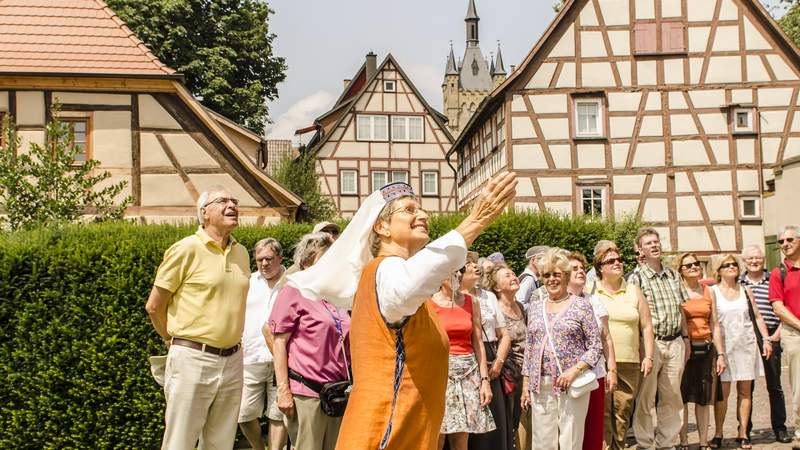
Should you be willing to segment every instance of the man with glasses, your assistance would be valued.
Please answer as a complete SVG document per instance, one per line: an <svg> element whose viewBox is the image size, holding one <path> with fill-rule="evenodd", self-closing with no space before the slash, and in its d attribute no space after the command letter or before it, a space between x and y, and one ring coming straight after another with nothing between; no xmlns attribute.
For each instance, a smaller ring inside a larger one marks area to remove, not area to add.
<svg viewBox="0 0 800 450"><path fill-rule="evenodd" d="M765 260L763 251L759 246L751 245L744 249L741 256L745 266L745 271L740 278L740 283L752 292L758 308L765 323L769 334L766 338L772 342L772 353L769 359L762 357L765 373L767 389L769 394L771 421L773 431L777 442L788 443L793 440L788 434L786 426L786 412L784 395L782 389L780 376L781 368L780 320L775 313L769 299L769 275L765 270ZM748 423L747 435L749 436L752 428L752 419Z"/></svg>
<svg viewBox="0 0 800 450"><path fill-rule="evenodd" d="M243 360L240 343L244 327L246 302L250 275L248 251L232 237L231 233L238 225L238 201L224 187L214 186L201 194L197 202L197 213L200 226L196 233L177 242L167 249L157 272L153 288L147 301L146 308L155 329L168 347L164 389L166 401L165 426L162 449L177 450L193 450L199 440L199 450L233 448L243 384Z"/></svg>
<svg viewBox="0 0 800 450"><path fill-rule="evenodd" d="M688 293L677 272L662 264L660 237L655 229L646 227L639 230L636 237L636 244L644 256L644 262L637 273L632 274L628 281L640 287L650 307L655 338L655 347L652 372L642 380L636 406L633 427L639 449L674 448L679 442L679 434L683 421L683 403L680 387L684 366L689 354L689 341L682 305L688 298Z"/></svg>
<svg viewBox="0 0 800 450"><path fill-rule="evenodd" d="M800 318L800 263L800 242L798 238L799 230L798 225L785 226L779 236L778 243L784 256L783 263L771 271L769 283L769 298L776 314L781 320L783 325L781 331L782 347L786 352L795 411L795 439L800 439Z"/></svg>

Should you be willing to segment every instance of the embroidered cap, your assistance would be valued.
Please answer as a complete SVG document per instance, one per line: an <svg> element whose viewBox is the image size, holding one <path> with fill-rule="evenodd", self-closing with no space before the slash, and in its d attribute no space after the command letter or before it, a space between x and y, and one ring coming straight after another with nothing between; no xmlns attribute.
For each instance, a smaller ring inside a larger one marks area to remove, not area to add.
<svg viewBox="0 0 800 450"><path fill-rule="evenodd" d="M389 202L393 200L401 197L410 196L415 196L415 195L411 186L404 182L392 182L380 188L381 193L385 202Z"/></svg>

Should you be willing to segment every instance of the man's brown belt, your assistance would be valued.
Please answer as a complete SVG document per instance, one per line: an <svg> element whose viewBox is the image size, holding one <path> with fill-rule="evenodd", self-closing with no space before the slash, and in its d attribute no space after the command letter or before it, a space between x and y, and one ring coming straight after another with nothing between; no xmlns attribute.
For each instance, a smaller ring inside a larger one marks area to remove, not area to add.
<svg viewBox="0 0 800 450"><path fill-rule="evenodd" d="M178 345L225 357L235 354L240 348L242 344L237 344L232 347L223 349L211 346L206 344L183 338L173 337L171 341L172 345Z"/></svg>

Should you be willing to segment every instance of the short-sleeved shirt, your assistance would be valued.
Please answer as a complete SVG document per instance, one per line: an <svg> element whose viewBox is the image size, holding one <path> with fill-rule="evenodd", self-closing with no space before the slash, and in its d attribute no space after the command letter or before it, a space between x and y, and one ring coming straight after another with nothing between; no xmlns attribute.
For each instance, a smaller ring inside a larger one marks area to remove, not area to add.
<svg viewBox="0 0 800 450"><path fill-rule="evenodd" d="M786 258L783 263L786 268L786 275L785 280L781 280L781 272L779 267L774 268L770 273L769 290L769 298L771 302L778 301L782 301L789 311L797 317L800 317L800 266L795 266Z"/></svg>
<svg viewBox="0 0 800 450"><path fill-rule="evenodd" d="M244 364L251 364L271 362L273 358L267 346L263 333L263 328L270 314L276 295L269 286L267 281L260 272L256 271L251 275L246 307L244 331L242 341L244 353Z"/></svg>
<svg viewBox="0 0 800 450"><path fill-rule="evenodd" d="M638 274L633 274L628 281L640 287L650 307L654 332L656 337L668 337L681 333L682 303L690 297L679 275L672 269L665 266L659 274L646 264L641 266Z"/></svg>
<svg viewBox="0 0 800 450"><path fill-rule="evenodd" d="M762 317L763 317L768 330L772 334L780 324L780 318L775 314L770 301L769 290L770 274L765 272L762 277L758 282L754 282L749 279L746 274L741 275L739 282L742 286L750 288Z"/></svg>
<svg viewBox="0 0 800 450"><path fill-rule="evenodd" d="M167 330L170 336L189 339L219 348L230 348L241 341L244 326L246 301L250 275L248 251L231 236L227 247L223 250L200 226L198 231L172 245L165 253L156 275L154 285L173 293L167 308Z"/></svg>
<svg viewBox="0 0 800 450"><path fill-rule="evenodd" d="M607 292L598 282L596 294L606 307L609 314L609 330L613 343L616 361L620 363L639 363L640 331L640 321L638 296L636 287L623 281L619 290L615 293Z"/></svg>
<svg viewBox="0 0 800 450"><path fill-rule="evenodd" d="M489 291L482 289L477 289L477 299L479 300L481 315L481 323L483 330L482 340L485 342L492 342L497 341L496 328L505 328L505 317L501 309L495 294Z"/></svg>
<svg viewBox="0 0 800 450"><path fill-rule="evenodd" d="M321 383L348 380L347 365L340 340L338 324L344 337L344 350L347 354L347 361L350 361L349 350L349 342L350 318L347 312L332 305L325 301L315 301L305 298L298 289L289 284L279 290L269 318L269 323L273 334L291 333L287 343L288 367L308 379ZM319 394L297 381L290 379L290 389L293 394L318 398Z"/></svg>

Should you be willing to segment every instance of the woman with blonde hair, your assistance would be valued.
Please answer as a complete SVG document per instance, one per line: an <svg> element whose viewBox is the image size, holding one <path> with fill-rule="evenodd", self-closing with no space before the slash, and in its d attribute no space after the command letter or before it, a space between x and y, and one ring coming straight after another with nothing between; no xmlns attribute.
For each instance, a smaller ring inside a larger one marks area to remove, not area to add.
<svg viewBox="0 0 800 450"><path fill-rule="evenodd" d="M598 386L595 375L590 371L600 360L602 353L602 342L592 307L588 300L569 293L568 287L571 270L568 259L561 249L549 249L539 260L538 265L545 289L534 294L530 300L527 334L527 347L524 353L522 407L532 407L532 441L534 450L580 450L583 444L584 426L591 391Z"/></svg>
<svg viewBox="0 0 800 450"><path fill-rule="evenodd" d="M751 396L752 382L764 373L761 356L768 359L772 353L771 342L760 337L768 336L766 326L750 291L739 284L738 279L741 273L741 264L734 254L724 254L715 259L713 266L717 283L712 289L716 300L721 332L724 338L724 347L727 351L726 356L727 366L720 376L722 384L722 397L715 405L715 422L716 432L711 447L718 448L722 445L722 434L725 416L727 411L727 401L731 388L731 383L736 382L737 398L737 414L739 425L737 441L739 448L750 449L752 445L747 437L747 428L752 405Z"/></svg>
<svg viewBox="0 0 800 450"><path fill-rule="evenodd" d="M597 273L596 294L608 311L609 330L614 346L617 374L617 385L614 391L606 392L604 420L604 440L609 449L620 450L625 448L625 437L630 426L634 400L642 378L648 376L652 370L654 349L654 336L649 306L640 289L635 285L626 282L624 278L624 265L617 246L612 242L608 241L602 245L597 245L593 258L593 265ZM643 353L640 348L640 336L644 349Z"/></svg>
<svg viewBox="0 0 800 450"><path fill-rule="evenodd" d="M433 450L437 448L444 411L448 369L448 339L428 301L439 288L444 278L464 266L467 248L485 228L502 213L515 194L516 175L509 171L489 179L474 203L471 211L457 227L429 244L428 215L410 186L402 182L391 183L368 196L334 245L311 268L289 276L289 280L311 298L324 298L339 305L352 306L351 342L353 383L337 444L337 449L408 449Z"/></svg>
<svg viewBox="0 0 800 450"><path fill-rule="evenodd" d="M519 280L511 269L503 265L494 265L482 275L482 284L495 293L498 299L498 304L505 323L505 335L508 339L508 345L499 345L496 360L500 362L499 379L501 386L501 396L504 407L503 413L494 417L498 428L503 433L494 448L503 449L509 449L520 448L515 445L517 430L519 429L522 413L520 400L522 391L522 368L524 357L526 341L526 319L525 310L515 297L520 285ZM521 444L521 448L526 448L525 444Z"/></svg>
<svg viewBox="0 0 800 450"><path fill-rule="evenodd" d="M675 261L675 269L680 275L689 295L689 299L682 305L690 341L690 355L683 372L681 384L681 390L684 406L683 426L680 433L680 450L689 450L688 441L688 429L689 403L694 403L700 446L700 450L708 449L708 434L710 410L716 399L717 385L717 378L726 369L725 356L715 298L712 289L700 283L702 276L701 264L695 253L687 252L680 255Z"/></svg>

